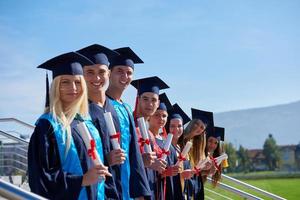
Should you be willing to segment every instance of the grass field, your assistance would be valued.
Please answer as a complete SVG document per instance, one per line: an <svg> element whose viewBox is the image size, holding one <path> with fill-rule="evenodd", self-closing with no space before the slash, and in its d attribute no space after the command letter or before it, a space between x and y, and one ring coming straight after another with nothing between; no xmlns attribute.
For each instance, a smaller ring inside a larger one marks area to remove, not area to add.
<svg viewBox="0 0 300 200"><path fill-rule="evenodd" d="M267 191L278 195L283 197L287 199L295 199L299 200L300 198L300 178L290 178L286 179L280 178L282 179L277 179L257 180L245 180L245 182L262 189Z"/></svg>
<svg viewBox="0 0 300 200"><path fill-rule="evenodd" d="M269 179L247 180L241 180L252 185L259 188L275 194L280 196L289 200L296 200L300 199L300 178L282 178L278 179ZM206 199L212 198L217 200L220 199L226 199L223 197L218 196L212 192L217 192L217 193L228 197L232 199L244 199L232 193L219 188L212 188L210 183L206 183L206 189L205 194L207 198ZM265 199L272 199L260 194L259 193L253 192L253 190L246 189L243 187L239 186L235 184L231 184L227 181L223 181L225 183L243 190L249 193L262 198Z"/></svg>

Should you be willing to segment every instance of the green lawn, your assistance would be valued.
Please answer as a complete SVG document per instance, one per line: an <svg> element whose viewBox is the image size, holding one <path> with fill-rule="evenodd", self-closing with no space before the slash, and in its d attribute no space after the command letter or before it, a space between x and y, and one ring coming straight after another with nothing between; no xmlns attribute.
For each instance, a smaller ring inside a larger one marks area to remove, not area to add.
<svg viewBox="0 0 300 200"><path fill-rule="evenodd" d="M259 188L275 194L280 196L289 200L298 200L300 196L300 178L282 178L278 179L270 179L248 180L241 180L252 185ZM242 199L242 198L230 192L224 191L223 189L216 187L218 188L212 188L210 183L206 183L205 187L208 189L205 192L206 197L210 197L217 200L220 199L224 199L224 197L217 197L216 195L209 191L208 190L212 190L213 191L233 199ZM235 187L243 190L249 193L262 198L265 199L270 199L263 195L258 194L260 193L253 192L253 190L245 189L245 188L238 185L229 183L230 182L225 181L225 183Z"/></svg>
<svg viewBox="0 0 300 200"><path fill-rule="evenodd" d="M244 181L252 185L267 191L278 195L290 200L291 199L295 199L295 200L300 198L300 178L292 178L286 179L282 178L281 179L277 179L257 180L246 180Z"/></svg>

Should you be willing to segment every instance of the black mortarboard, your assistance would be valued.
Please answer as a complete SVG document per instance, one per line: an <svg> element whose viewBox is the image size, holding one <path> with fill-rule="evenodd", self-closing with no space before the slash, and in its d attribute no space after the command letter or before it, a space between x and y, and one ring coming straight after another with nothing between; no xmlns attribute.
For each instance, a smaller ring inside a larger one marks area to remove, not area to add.
<svg viewBox="0 0 300 200"><path fill-rule="evenodd" d="M187 114L183 111L177 103L173 105L171 110L169 112L168 110L169 116L169 120L174 119L181 119L183 123L183 125L184 125L191 120Z"/></svg>
<svg viewBox="0 0 300 200"><path fill-rule="evenodd" d="M159 95L159 90L166 89L170 87L163 81L158 77L156 76L152 76L154 77L149 77L135 80L131 82L131 86L132 84L138 91L138 95L140 95L144 93L145 92L150 92L155 93Z"/></svg>
<svg viewBox="0 0 300 200"><path fill-rule="evenodd" d="M108 48L98 44L95 44L88 46L77 51L77 52L91 60L94 64L102 64L108 66L109 66L110 62L112 59L120 54Z"/></svg>
<svg viewBox="0 0 300 200"><path fill-rule="evenodd" d="M167 111L172 109L172 105L167 96L166 93L163 93L159 95L159 97L160 103L158 108L156 109L159 110L163 110Z"/></svg>
<svg viewBox="0 0 300 200"><path fill-rule="evenodd" d="M83 75L82 66L87 65L94 65L92 64L94 63L85 57L75 52L70 52L55 57L45 62L37 67L37 68L41 68L46 69L52 71L53 80L56 76L62 75Z"/></svg>
<svg viewBox="0 0 300 200"><path fill-rule="evenodd" d="M114 67L115 66L119 65L128 66L134 69L134 64L143 63L143 62L137 55L130 47L125 47L121 48L115 49L113 50L120 54L120 55L115 57L112 59L109 68L110 66L110 69Z"/></svg>
<svg viewBox="0 0 300 200"><path fill-rule="evenodd" d="M219 140L224 141L225 132L225 128L221 127L214 127L214 131L213 135L208 135L209 138L211 136L217 138Z"/></svg>
<svg viewBox="0 0 300 200"><path fill-rule="evenodd" d="M212 112L200 110L192 108L191 110L192 112L192 118L195 119L199 119L204 123L206 124L206 133L209 135L213 135L214 129L214 125L213 114Z"/></svg>

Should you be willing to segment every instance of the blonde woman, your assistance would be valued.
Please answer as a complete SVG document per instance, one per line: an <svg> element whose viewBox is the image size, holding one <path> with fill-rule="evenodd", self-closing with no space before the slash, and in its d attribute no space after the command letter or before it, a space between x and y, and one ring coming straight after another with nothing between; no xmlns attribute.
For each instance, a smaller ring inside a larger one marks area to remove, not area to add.
<svg viewBox="0 0 300 200"><path fill-rule="evenodd" d="M206 140L206 132L210 132L213 128L213 114L210 112L203 111L192 108L192 119L184 131L184 141L192 141L193 144L189 154L191 165L194 169L198 162L206 158L205 154ZM191 196L190 198L199 200L204 198L204 187L202 177L203 174L206 174L206 171L209 171L212 166L209 163L205 168L205 169L200 172L195 169L195 174L192 181L189 182L189 187Z"/></svg>
<svg viewBox="0 0 300 200"><path fill-rule="evenodd" d="M28 168L29 184L31 191L47 198L52 199L104 199L104 182L105 176L110 175L105 166L101 165L93 165L90 156L93 157L96 150L103 162L103 153L101 139L98 132L89 119L88 114L87 89L82 73L82 65L89 65L94 63L74 52L70 52L56 57L47 61L38 67L53 71L53 79L50 91L50 101L46 103L45 113L37 120L35 129L30 140L28 152ZM95 142L95 147L87 150L81 135L77 127L78 122L84 122Z"/></svg>

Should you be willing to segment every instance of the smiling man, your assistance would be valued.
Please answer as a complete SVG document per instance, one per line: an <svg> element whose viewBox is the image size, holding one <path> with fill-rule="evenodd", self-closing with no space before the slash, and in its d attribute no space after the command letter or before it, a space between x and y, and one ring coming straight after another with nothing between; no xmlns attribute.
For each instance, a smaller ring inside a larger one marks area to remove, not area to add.
<svg viewBox="0 0 300 200"><path fill-rule="evenodd" d="M115 123L116 131L120 133L120 144L125 153L125 159L124 163L117 166L120 168L114 168L113 174L117 174L116 184L119 194L124 200L133 198L142 199L145 197L149 197L151 194L139 148L135 129L135 125L130 106L122 101L122 94L131 82L133 77L134 68L134 64L143 63L143 62L129 47L125 47L114 50L120 54L120 55L111 60L110 67L111 72L110 77L110 83L106 94L109 98L115 110L112 114Z"/></svg>
<svg viewBox="0 0 300 200"><path fill-rule="evenodd" d="M77 52L91 60L95 65L88 65L83 67L84 77L86 81L88 90L89 106L89 112L93 122L97 128L99 132L102 139L103 146L105 158L105 164L109 167L109 171L114 171L112 166L121 164L125 159L125 153L121 149L111 150L108 130L105 123L104 116L104 112L114 112L114 108L110 102L106 97L105 92L108 86L110 73L109 66L109 60L119 55L118 53L110 49L100 45L96 44L84 48L78 51ZM108 177L105 182L105 191L106 199L120 199L116 186L116 177L114 173L112 177Z"/></svg>

